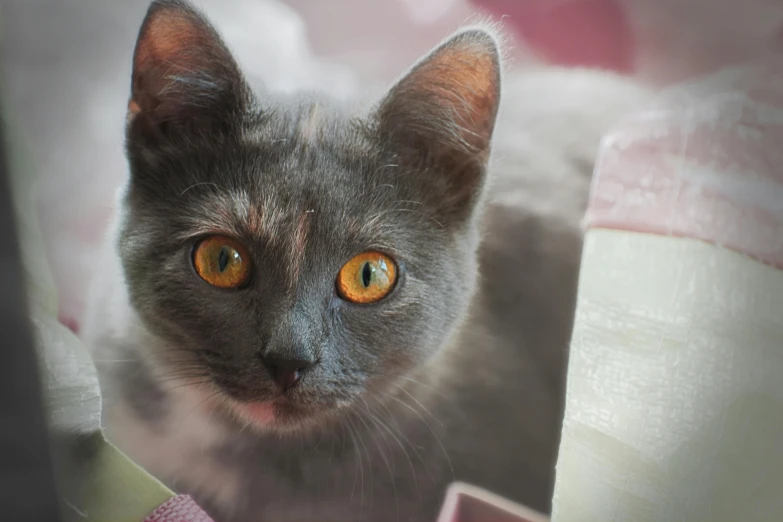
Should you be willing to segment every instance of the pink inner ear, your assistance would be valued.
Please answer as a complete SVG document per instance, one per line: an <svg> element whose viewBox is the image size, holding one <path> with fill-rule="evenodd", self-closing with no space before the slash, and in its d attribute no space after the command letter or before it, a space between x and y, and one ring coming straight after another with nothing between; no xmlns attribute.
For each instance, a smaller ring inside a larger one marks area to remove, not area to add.
<svg viewBox="0 0 783 522"><path fill-rule="evenodd" d="M181 85L171 91L172 77L181 76L199 77L206 76L231 84L240 81L233 59L216 32L198 13L179 8L153 6L143 24L134 54L133 93L128 109L131 117L142 111L159 110L158 117L165 117L166 113L183 107L183 99L188 98Z"/></svg>
<svg viewBox="0 0 783 522"><path fill-rule="evenodd" d="M485 151L492 131L499 98L499 59L496 46L491 36L477 30L457 35L422 61L392 89L382 112L393 121L403 122L420 130L427 129L424 133L429 138L439 138L451 151L462 150L467 146L472 152Z"/></svg>
<svg viewBox="0 0 783 522"><path fill-rule="evenodd" d="M132 79L132 94L128 109L129 121L135 121L135 116L140 113L146 114L144 121L154 124L169 121L194 121L197 116L212 116L209 109L216 108L219 114L227 108L236 108L242 101L244 85L242 76L233 58L217 33L201 15L185 6L176 7L153 4L144 21L136 46Z"/></svg>
<svg viewBox="0 0 783 522"><path fill-rule="evenodd" d="M163 9L151 14L138 41L134 63L135 69L142 72L161 65L183 56L187 50L199 37L205 29L197 26L198 22L191 19L187 14L169 9Z"/></svg>
<svg viewBox="0 0 783 522"><path fill-rule="evenodd" d="M478 131L491 124L497 102L498 83L497 62L494 56L481 49L472 49L469 45L444 50L413 75L413 86L431 90L451 106L456 113L461 123L479 127Z"/></svg>

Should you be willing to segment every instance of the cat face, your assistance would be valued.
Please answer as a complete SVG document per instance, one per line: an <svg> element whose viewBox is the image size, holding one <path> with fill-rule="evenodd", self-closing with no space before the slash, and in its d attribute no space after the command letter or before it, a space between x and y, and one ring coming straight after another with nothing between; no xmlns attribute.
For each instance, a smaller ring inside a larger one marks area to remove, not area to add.
<svg viewBox="0 0 783 522"><path fill-rule="evenodd" d="M382 100L369 109L353 110L316 97L284 99L270 93L252 94L224 44L202 16L181 1L154 1L143 24L136 46L126 145L131 175L125 202L119 249L131 300L145 325L169 347L160 354L173 375L211 383L232 411L267 429L302 428L381 398L437 353L467 311L476 276L476 221L484 186L487 156L499 98L499 63L494 38L481 30L463 31L439 47L396 83Z"/></svg>

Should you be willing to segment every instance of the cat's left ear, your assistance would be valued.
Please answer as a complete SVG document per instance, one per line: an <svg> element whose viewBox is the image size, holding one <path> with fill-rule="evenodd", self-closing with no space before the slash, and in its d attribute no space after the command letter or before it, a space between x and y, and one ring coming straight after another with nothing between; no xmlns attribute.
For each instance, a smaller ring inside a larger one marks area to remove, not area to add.
<svg viewBox="0 0 783 522"><path fill-rule="evenodd" d="M150 6L141 27L134 52L131 93L128 109L128 117L132 130L144 133L162 131L171 127L213 126L221 121L230 121L237 111L241 111L247 102L248 89L237 63L216 31L201 13L184 0L154 0Z"/></svg>
<svg viewBox="0 0 783 522"><path fill-rule="evenodd" d="M390 143L408 157L426 167L433 187L443 195L444 202L460 210L470 207L483 185L494 127L500 101L501 81L501 64L499 47L495 35L483 29L465 29L447 40L419 62L392 87L377 109L375 117L384 142Z"/></svg>

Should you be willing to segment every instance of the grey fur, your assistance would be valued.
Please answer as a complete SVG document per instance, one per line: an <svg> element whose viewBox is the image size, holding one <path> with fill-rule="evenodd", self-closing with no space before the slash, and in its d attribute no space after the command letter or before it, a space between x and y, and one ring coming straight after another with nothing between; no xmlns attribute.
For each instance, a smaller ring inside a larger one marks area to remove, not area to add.
<svg viewBox="0 0 783 522"><path fill-rule="evenodd" d="M598 139L613 119L646 97L644 90L618 78L578 80L594 87L602 82L614 108L570 109L538 118L533 101L516 98L528 80L508 80L504 105L496 132L491 184L487 183L487 162L500 92L500 65L494 36L481 28L462 31L438 49L486 59L483 79L495 87L482 95L462 92L458 71L441 68L436 83L418 65L370 110L342 106L313 94L289 99L251 94L230 56L206 22L182 1L156 1L151 9L180 9L203 30L202 51L191 54L184 65L135 70L133 88L141 110L130 118L127 146L131 175L116 228L116 246L96 284L84 335L98 359L107 405L108 432L129 454L173 487L191 493L222 522L293 521L432 521L448 484L455 479L474 483L543 511L549 510L563 402L565 362L573 315L581 241L578 227ZM196 240L215 230L241 239L250 251L256 272L248 288L231 291L212 288L196 276L189 260ZM389 297L369 306L342 301L335 292L335 274L353 255L376 248L395 257L402 277ZM275 424L249 426L228 404L272 399L278 393L265 372L259 353L310 359L316 362L277 413ZM202 418L211 435L176 431L196 417ZM130 365L103 363L131 346ZM550 117L570 118L561 132L548 133ZM146 385L129 379L128 372L145 370ZM448 107L454 93L475 103ZM153 457L155 445L173 450Z"/></svg>

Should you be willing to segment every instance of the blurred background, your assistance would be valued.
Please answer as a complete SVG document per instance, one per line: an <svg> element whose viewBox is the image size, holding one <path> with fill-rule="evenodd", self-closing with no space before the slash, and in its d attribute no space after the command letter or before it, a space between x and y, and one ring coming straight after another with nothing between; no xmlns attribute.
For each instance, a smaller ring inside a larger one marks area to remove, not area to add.
<svg viewBox="0 0 783 522"><path fill-rule="evenodd" d="M218 27L252 80L275 90L322 88L347 98L392 80L429 48L466 21L490 17L501 22L510 39L515 69L542 62L613 69L661 86L680 82L730 63L748 59L779 43L783 26L783 0L195 0ZM2 0L3 77L12 120L21 130L42 178L33 201L43 225L49 259L60 291L61 320L77 330L91 267L112 209L115 190L126 174L122 142L133 43L149 0Z"/></svg>

